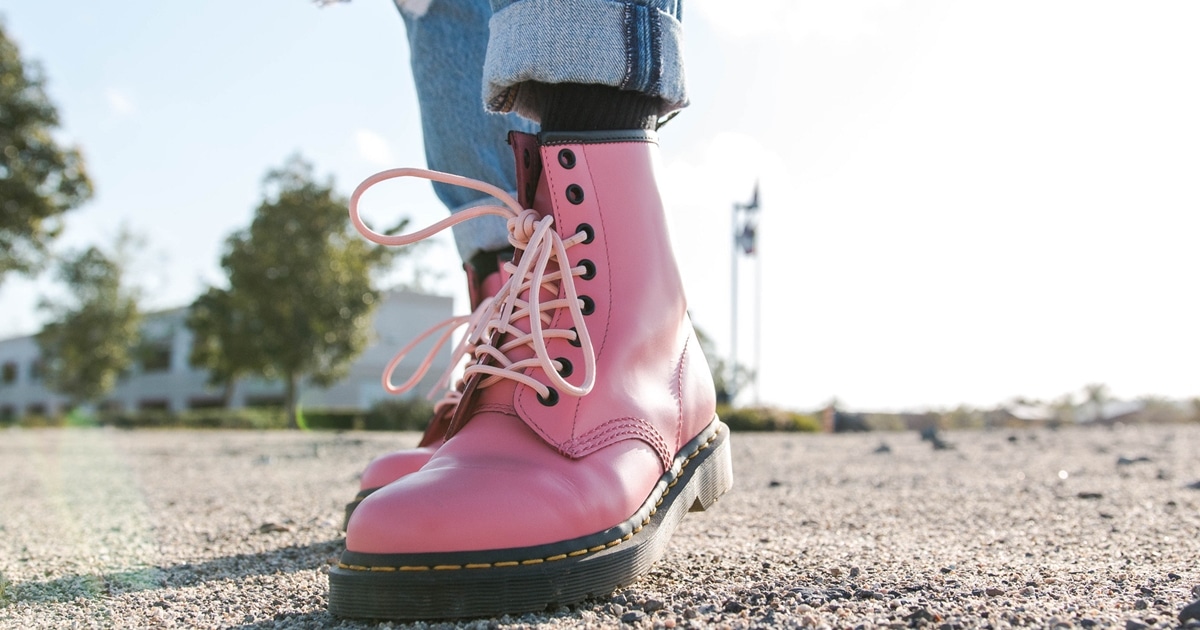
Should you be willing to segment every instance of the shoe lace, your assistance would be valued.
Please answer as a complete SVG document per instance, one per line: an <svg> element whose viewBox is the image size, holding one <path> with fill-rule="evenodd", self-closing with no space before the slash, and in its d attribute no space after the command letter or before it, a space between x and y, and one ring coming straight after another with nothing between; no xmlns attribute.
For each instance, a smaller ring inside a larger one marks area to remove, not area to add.
<svg viewBox="0 0 1200 630"><path fill-rule="evenodd" d="M466 356L472 355L482 329L481 323L492 298L487 298L472 314L453 317L437 324L419 335L398 351L383 370L382 381L384 390L391 394L403 394L414 388L427 373L440 350L454 333L464 324L468 325L467 331L452 352L448 366L426 397L432 401L440 390L443 396L433 405L435 414L441 411L443 407L456 405L461 398L462 378L458 379L452 386L450 382L455 370ZM443 331L426 355L403 384L393 385L393 376L404 359L420 344L439 331Z"/></svg>
<svg viewBox="0 0 1200 630"><path fill-rule="evenodd" d="M567 250L589 238L590 234L581 231L564 240L553 228L553 216L540 216L536 211L524 208L504 190L481 181L426 169L401 168L382 171L363 180L350 197L349 214L354 227L368 240L386 246L405 246L427 238L458 224L487 214L507 218L510 244L519 252L514 261L504 263L509 276L494 299L485 300L470 317L474 320L455 353L456 358L471 353L476 361L464 370L463 381L479 374L478 388L489 387L507 378L532 388L543 401L554 397L549 387L525 372L528 368L540 368L557 390L580 398L592 390L595 380L595 354L573 278L588 272L584 266L570 267ZM465 209L414 233L388 236L374 231L363 222L358 209L361 196L371 187L389 179L413 177L469 188L494 197L503 205L483 205ZM399 393L412 388L428 369L437 350L463 321L453 318L430 329L400 351L384 372L385 389ZM546 341L559 337L577 344L583 350L582 384L574 385L559 373L566 368L561 361L550 357ZM449 327L412 377L399 387L390 385L392 373L411 349L443 327ZM569 328L547 328L560 308L568 312ZM456 404L461 395L456 384L438 404ZM514 361L510 357L515 348L530 347L534 356ZM557 296L561 290L564 296L542 301L541 291ZM523 320L528 322L529 333L516 325ZM449 370L439 383L448 382ZM451 372L458 361L451 361Z"/></svg>

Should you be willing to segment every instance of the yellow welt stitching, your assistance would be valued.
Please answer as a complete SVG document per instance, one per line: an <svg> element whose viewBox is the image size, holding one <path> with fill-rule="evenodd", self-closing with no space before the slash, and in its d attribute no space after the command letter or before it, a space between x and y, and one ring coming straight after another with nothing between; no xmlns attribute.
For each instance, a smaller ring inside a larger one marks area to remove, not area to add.
<svg viewBox="0 0 1200 630"><path fill-rule="evenodd" d="M518 566L521 563L514 561L508 561L504 562L497 562L492 565L497 568L504 567Z"/></svg>
<svg viewBox="0 0 1200 630"><path fill-rule="evenodd" d="M544 559L548 562L558 561L566 558L568 556L565 554L557 554L559 555L552 556Z"/></svg>
<svg viewBox="0 0 1200 630"><path fill-rule="evenodd" d="M611 542L606 545L606 547L612 547L620 544L625 540L623 539L619 539Z"/></svg>
<svg viewBox="0 0 1200 630"><path fill-rule="evenodd" d="M368 569L372 572L392 572L396 571L396 567L378 566L373 566Z"/></svg>
<svg viewBox="0 0 1200 630"><path fill-rule="evenodd" d="M589 552L597 552L602 550L606 548L606 545L599 545L586 550Z"/></svg>
<svg viewBox="0 0 1200 630"><path fill-rule="evenodd" d="M589 549L578 550L567 554L569 557L577 557L589 553Z"/></svg>
<svg viewBox="0 0 1200 630"><path fill-rule="evenodd" d="M521 562L522 565L530 565L539 564L543 562L543 560L541 559L532 559L530 560L526 560Z"/></svg>
<svg viewBox="0 0 1200 630"><path fill-rule="evenodd" d="M427 571L431 568L427 566L401 566L398 570L408 572L419 571Z"/></svg>
<svg viewBox="0 0 1200 630"><path fill-rule="evenodd" d="M493 565L490 563L479 563L477 564L469 564L465 565L465 568L470 569L474 569L491 568Z"/></svg>
<svg viewBox="0 0 1200 630"><path fill-rule="evenodd" d="M438 565L433 567L434 570L459 570L463 568L461 565Z"/></svg>

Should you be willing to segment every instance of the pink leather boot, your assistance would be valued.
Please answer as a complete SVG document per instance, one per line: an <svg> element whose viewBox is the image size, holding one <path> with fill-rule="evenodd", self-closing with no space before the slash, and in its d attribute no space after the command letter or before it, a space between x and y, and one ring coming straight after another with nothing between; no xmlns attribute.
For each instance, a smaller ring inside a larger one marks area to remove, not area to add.
<svg viewBox="0 0 1200 630"><path fill-rule="evenodd" d="M342 529L346 528L351 515L364 498L384 486L421 468L441 445L460 396L461 382L446 388L441 398L434 406L434 413L417 447L397 450L374 458L365 468L360 478L360 490L352 501L346 505ZM437 343L427 359L409 381L399 386L392 385L391 377L395 368L411 347L440 329L450 327L442 341L460 325L481 318L487 300L496 294L504 282L503 267L504 260L499 260L500 270L479 278L470 265L464 265L468 278L469 293L473 311L472 316L453 318L436 326L422 335L408 348L402 349L392 360L383 375L383 388L390 393L402 394L416 384L425 373L429 362L443 344ZM474 348L469 330L452 355L450 363L452 369L457 366L465 353L469 354ZM449 381L449 369L440 384Z"/></svg>
<svg viewBox="0 0 1200 630"><path fill-rule="evenodd" d="M518 159L519 190L535 199L531 210L500 194L505 206L478 210L507 216L518 258L505 267L511 276L494 300L445 441L423 468L373 493L361 503L348 524L345 553L330 574L330 611L341 616L401 619L489 616L538 610L607 594L647 572L686 512L710 507L733 483L727 427L716 418L714 384L690 323L655 177L658 149L654 133L638 131L511 136ZM421 233L388 241L400 244L470 217L461 214ZM435 173L434 179L479 188L479 183ZM404 168L372 180L420 173Z"/></svg>

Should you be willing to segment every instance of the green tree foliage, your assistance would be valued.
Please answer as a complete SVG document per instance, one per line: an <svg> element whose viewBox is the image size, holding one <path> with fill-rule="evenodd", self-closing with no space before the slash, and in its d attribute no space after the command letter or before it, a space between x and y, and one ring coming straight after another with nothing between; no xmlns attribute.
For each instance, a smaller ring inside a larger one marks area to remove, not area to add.
<svg viewBox="0 0 1200 630"><path fill-rule="evenodd" d="M194 365L210 370L214 382L228 385L241 376L255 375L285 382L285 408L291 426L296 426L296 399L301 378L321 387L337 382L369 341L369 317L378 299L371 275L391 263L392 251L368 244L350 225L344 199L334 193L332 183L314 182L312 165L295 156L280 169L269 172L264 181L264 197L249 228L232 234L227 240L221 262L230 282L228 288L210 288L194 302L188 321L196 339L190 359Z"/></svg>
<svg viewBox="0 0 1200 630"><path fill-rule="evenodd" d="M84 162L77 148L61 148L51 134L59 125L58 113L44 91L44 79L37 64L23 61L18 48L0 21L0 282L9 272L28 273L38 270L46 259L47 245L61 230L61 215L91 198L92 187L84 167Z"/></svg>
<svg viewBox="0 0 1200 630"><path fill-rule="evenodd" d="M713 340L699 326L694 326L698 342L709 364L716 391L718 403L726 405L733 403L732 399L734 392L739 391L747 384L753 382L755 377L752 371L745 366L739 363L731 369L727 360L716 351Z"/></svg>
<svg viewBox="0 0 1200 630"><path fill-rule="evenodd" d="M140 316L137 292L124 285L123 245L119 245L117 255L111 256L95 247L64 257L58 268L58 277L69 288L70 297L57 301L43 300L42 307L51 312L51 320L36 337L44 359L44 379L49 388L65 395L75 404L96 400L112 390L122 372L130 366L140 337Z"/></svg>

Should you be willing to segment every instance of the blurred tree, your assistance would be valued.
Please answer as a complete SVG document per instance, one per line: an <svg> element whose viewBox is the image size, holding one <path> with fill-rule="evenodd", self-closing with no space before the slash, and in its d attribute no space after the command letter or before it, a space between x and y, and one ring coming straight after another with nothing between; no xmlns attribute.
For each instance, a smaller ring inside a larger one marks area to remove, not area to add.
<svg viewBox="0 0 1200 630"><path fill-rule="evenodd" d="M224 387L222 398L223 406L229 407L238 378L247 373L263 372L267 369L257 361L257 355L253 344L254 332L247 327L248 319L238 312L233 303L233 295L229 290L210 287L194 301L188 315L188 325L194 336L194 341L189 359L192 365L205 367L209 373L209 384Z"/></svg>
<svg viewBox="0 0 1200 630"><path fill-rule="evenodd" d="M69 297L56 301L43 299L40 307L51 312L51 320L36 337L44 362L44 377L47 387L67 396L73 405L98 399L112 390L121 374L129 367L140 338L141 317L138 306L139 292L125 285L126 254L133 239L126 231L119 237L115 255L110 255L94 246L75 254L67 255L58 265L58 276L69 288Z"/></svg>
<svg viewBox="0 0 1200 630"><path fill-rule="evenodd" d="M325 387L343 377L351 361L360 354L369 340L369 317L378 299L371 273L390 265L395 251L371 245L352 229L346 209L347 201L334 193L332 182L314 182L312 165L295 155L281 169L270 171L264 180L264 197L249 228L230 235L220 263L228 275L229 288L210 288L193 303L188 322L196 337L191 357L192 364L210 370L214 382L230 388L239 376L250 375L281 379L285 386L285 410L291 428L296 426L296 402L301 378Z"/></svg>
<svg viewBox="0 0 1200 630"><path fill-rule="evenodd" d="M1089 408L1083 421L1100 422L1105 420L1105 406L1111 399L1110 389L1106 384L1100 383L1092 383L1084 386L1083 391L1085 398L1085 403Z"/></svg>
<svg viewBox="0 0 1200 630"><path fill-rule="evenodd" d="M705 356L709 363L715 387L718 404L727 405L734 403L731 399L733 391L741 390L743 385L752 382L755 376L751 370L740 364L730 368L726 359L719 355L714 347L712 339L698 326L694 326L698 341ZM736 390L732 386L737 384Z"/></svg>
<svg viewBox="0 0 1200 630"><path fill-rule="evenodd" d="M48 243L61 232L61 214L82 204L91 197L92 187L78 149L59 147L51 133L60 125L57 111L44 92L45 81L38 64L21 60L20 52L0 21L0 283L9 272L27 273L38 271L45 262Z"/></svg>
<svg viewBox="0 0 1200 630"><path fill-rule="evenodd" d="M1057 424L1064 425L1074 424L1076 421L1076 405L1074 395L1068 392L1053 400L1049 405L1054 414L1054 420Z"/></svg>

